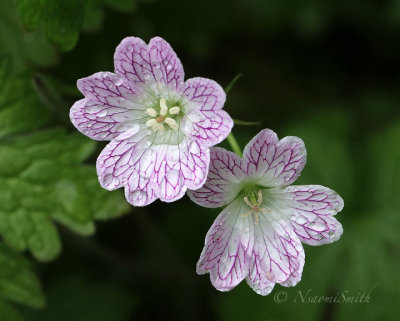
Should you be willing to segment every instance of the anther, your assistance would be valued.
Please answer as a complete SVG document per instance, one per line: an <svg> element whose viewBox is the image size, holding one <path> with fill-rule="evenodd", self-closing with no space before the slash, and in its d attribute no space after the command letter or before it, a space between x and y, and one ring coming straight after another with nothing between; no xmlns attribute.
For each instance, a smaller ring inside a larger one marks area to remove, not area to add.
<svg viewBox="0 0 400 321"><path fill-rule="evenodd" d="M165 128L164 128L163 124L159 123L156 122L152 127L154 131L164 131Z"/></svg>
<svg viewBox="0 0 400 321"><path fill-rule="evenodd" d="M248 217L249 216L254 212L251 210L247 212L242 214L242 217Z"/></svg>
<svg viewBox="0 0 400 321"><path fill-rule="evenodd" d="M157 115L157 114L156 110L152 108L147 108L149 109L146 109L147 114L152 117L156 117Z"/></svg>
<svg viewBox="0 0 400 321"><path fill-rule="evenodd" d="M161 116L165 116L166 115L168 111L168 107L167 107L165 98L161 98L160 101L160 114Z"/></svg>
<svg viewBox="0 0 400 321"><path fill-rule="evenodd" d="M147 127L152 127L157 123L155 119L151 119L147 121L146 124Z"/></svg>
<svg viewBox="0 0 400 321"><path fill-rule="evenodd" d="M180 110L181 109L177 106L175 106L169 109L169 114L174 115L179 114Z"/></svg>
<svg viewBox="0 0 400 321"><path fill-rule="evenodd" d="M171 118L166 118L165 121L165 123L169 125L171 128L175 130L178 129L178 126L175 120Z"/></svg>
<svg viewBox="0 0 400 321"><path fill-rule="evenodd" d="M258 190L258 196L257 205L260 206L262 202L263 198L262 200L262 191L260 190Z"/></svg>

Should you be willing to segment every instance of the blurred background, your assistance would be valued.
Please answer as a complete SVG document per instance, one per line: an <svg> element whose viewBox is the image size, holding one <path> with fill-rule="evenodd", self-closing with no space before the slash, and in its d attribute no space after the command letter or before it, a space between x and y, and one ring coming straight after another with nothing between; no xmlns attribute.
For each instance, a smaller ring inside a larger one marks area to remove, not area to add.
<svg viewBox="0 0 400 321"><path fill-rule="evenodd" d="M400 197L400 91L400 0L342 0L245 0L218 1L151 0L0 0L0 321L71 321L192 320L226 321L307 319L312 320L398 320L398 304L400 297ZM205 235L219 211L200 208L185 198L172 204L157 202L145 208L133 208L126 203L121 191L107 192L99 187L94 166L96 157L105 144L94 142L75 131L69 120L69 108L81 95L76 88L76 80L99 71L113 71L113 50L123 38L134 35L147 41L156 34L166 39L178 54L185 68L186 77L202 76L216 80L224 87L238 74L243 74L229 93L225 108L234 119L262 122L260 126L235 126L234 133L242 147L263 128L271 128L281 137L288 135L299 136L306 142L308 162L297 184L321 184L336 190L345 200L345 208L337 217L344 227L344 235L337 243L320 247L305 246L306 260L302 281L294 288L276 287L268 297L257 296L244 282L229 293L220 293L212 287L208 275L197 276L195 266L203 246ZM359 297L369 295L368 302L314 303L312 297ZM306 303L301 300L299 293L310 298Z"/></svg>

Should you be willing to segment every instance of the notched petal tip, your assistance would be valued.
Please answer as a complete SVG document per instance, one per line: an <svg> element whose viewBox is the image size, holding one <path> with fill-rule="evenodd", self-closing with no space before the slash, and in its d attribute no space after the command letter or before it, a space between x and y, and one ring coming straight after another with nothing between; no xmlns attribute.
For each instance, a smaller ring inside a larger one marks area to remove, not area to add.
<svg viewBox="0 0 400 321"><path fill-rule="evenodd" d="M132 205L136 207L144 207L149 205L155 201L156 197L154 196L154 192L151 188L149 189L144 190L140 189L131 190L129 185L126 185L124 191L126 200Z"/></svg>
<svg viewBox="0 0 400 321"><path fill-rule="evenodd" d="M300 138L293 136L287 136L280 140L274 131L268 129L264 129L253 138L246 146L243 153L243 169L248 175L259 180L260 185L266 187L282 187L292 184L300 175L305 165L307 155L304 143Z"/></svg>
<svg viewBox="0 0 400 321"><path fill-rule="evenodd" d="M246 280L247 284L252 288L254 292L262 296L266 296L270 294L274 288L275 287L275 283L269 283L269 285L262 287L261 287L257 284L253 283L247 276Z"/></svg>

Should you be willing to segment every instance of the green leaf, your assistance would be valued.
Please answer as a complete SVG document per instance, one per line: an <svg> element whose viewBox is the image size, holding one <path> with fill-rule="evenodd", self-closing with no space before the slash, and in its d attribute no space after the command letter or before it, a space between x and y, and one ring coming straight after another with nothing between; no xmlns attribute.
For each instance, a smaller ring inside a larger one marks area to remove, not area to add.
<svg viewBox="0 0 400 321"><path fill-rule="evenodd" d="M18 312L9 303L10 301L36 308L43 307L45 302L41 289L39 281L35 274L31 271L28 261L8 248L2 243L0 243L0 320L9 321L22 321L22 319Z"/></svg>
<svg viewBox="0 0 400 321"><path fill-rule="evenodd" d="M98 182L95 167L81 164L93 153L96 143L79 134L68 134L62 129L42 129L54 119L52 112L41 100L48 101L45 97L40 98L29 78L25 76L17 77L7 77L7 62L0 59L0 226L0 232L7 244L18 251L30 250L38 260L51 260L59 254L61 246L57 230L52 221L58 222L83 235L93 234L95 229L94 220L98 219L102 220L119 216L125 212L128 206L120 192L109 192L101 188ZM53 92L51 101L57 102Z"/></svg>
<svg viewBox="0 0 400 321"><path fill-rule="evenodd" d="M26 27L31 30L39 30L45 33L49 40L57 46L62 51L69 51L73 49L77 43L80 31L83 27L87 31L92 31L96 30L101 26L103 15L101 9L102 0L16 0L19 16ZM134 1L128 0L109 1L104 0L105 4L115 9L122 11L131 11L134 7Z"/></svg>
<svg viewBox="0 0 400 321"><path fill-rule="evenodd" d="M0 59L0 140L5 137L13 134L35 130L51 122L52 116L48 109L41 102L33 86L32 80L28 76L13 77L10 70L9 59L5 58Z"/></svg>
<svg viewBox="0 0 400 321"><path fill-rule="evenodd" d="M77 42L79 34L80 27L83 21L83 16L84 10L83 1L79 0L17 0L17 9L23 23L30 29L42 28L51 42L55 43L61 50L66 51L71 50Z"/></svg>
<svg viewBox="0 0 400 321"><path fill-rule="evenodd" d="M121 193L105 191L99 186L94 166L79 165L94 151L95 143L77 134L67 135L64 130L53 129L24 136L6 142L0 145L0 187L3 192L0 197L0 232L8 244L15 249L21 251L29 249L38 260L48 260L53 258L60 252L60 243L58 233L52 221L58 221L78 233L85 235L93 234L95 229L93 220L116 217L124 213L127 208L127 203L123 201Z"/></svg>
<svg viewBox="0 0 400 321"><path fill-rule="evenodd" d="M23 320L19 313L9 304L1 300L0 301L0 320L5 321L23 321Z"/></svg>
<svg viewBox="0 0 400 321"><path fill-rule="evenodd" d="M26 260L16 253L7 248L4 244L0 243L0 298L3 299L8 300L33 307L42 307L44 304L44 298L41 292L39 281L36 276L32 273Z"/></svg>
<svg viewBox="0 0 400 321"><path fill-rule="evenodd" d="M30 32L26 30L23 27L17 15L14 0L2 0L0 3L0 54L10 55L13 71L19 72L25 69L32 64L42 66L47 66L55 64L57 60L57 54L53 46L47 41L46 36L39 32Z"/></svg>

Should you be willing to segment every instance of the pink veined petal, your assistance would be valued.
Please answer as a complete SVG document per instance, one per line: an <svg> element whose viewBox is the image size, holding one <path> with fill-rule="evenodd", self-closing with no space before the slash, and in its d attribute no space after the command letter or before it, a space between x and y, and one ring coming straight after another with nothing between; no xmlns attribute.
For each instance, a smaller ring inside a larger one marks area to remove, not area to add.
<svg viewBox="0 0 400 321"><path fill-rule="evenodd" d="M147 148L144 131L136 127L122 134L109 143L101 153L98 158L96 163L98 176L100 184L104 189L113 190L125 186L125 194L128 201L135 206L144 206L149 204L156 199L150 180L153 171L155 160L155 154L151 149Z"/></svg>
<svg viewBox="0 0 400 321"><path fill-rule="evenodd" d="M147 46L144 41L139 38L133 37L127 37L117 46L114 56L114 63L116 73L123 75L128 79L134 83L152 81L150 82L163 83L169 87L177 90L182 86L184 79L184 72L182 64L174 51L168 43L163 39L159 37L152 38Z"/></svg>
<svg viewBox="0 0 400 321"><path fill-rule="evenodd" d="M197 265L197 274L204 274L209 272L211 281L215 288L221 291L229 291L243 280L247 276L249 259L247 254L252 251L253 243L253 224L249 218L245 218L241 216L247 210L241 201L235 201L224 209L214 222L207 234L204 247Z"/></svg>
<svg viewBox="0 0 400 321"><path fill-rule="evenodd" d="M151 146L156 151L157 157L154 168L152 182L154 189L158 191L158 196L162 201L169 202L175 201L183 196L188 188L197 189L203 185L207 177L209 162L209 148L203 148L198 142L185 139L185 141L178 146L165 145Z"/></svg>
<svg viewBox="0 0 400 321"><path fill-rule="evenodd" d="M239 156L222 148L217 147L211 148L210 159L210 168L206 182L202 188L194 191L188 191L188 194L191 200L197 204L205 207L214 208L221 207L229 203L235 199L241 189L240 180L245 177L241 167L241 160Z"/></svg>
<svg viewBox="0 0 400 321"><path fill-rule="evenodd" d="M127 80L122 76L107 72L100 72L86 78L79 79L77 83L79 89L86 97L78 101L73 105L70 111L70 117L72 122L77 129L84 134L89 137L96 140L110 140L127 130L126 128L135 117L135 113L138 107L131 101L135 98L135 93L131 88Z"/></svg>
<svg viewBox="0 0 400 321"><path fill-rule="evenodd" d="M334 191L328 188L318 185L305 185L301 186L290 186L283 189L275 189L269 190L274 201L274 206L280 209L280 211L290 218L294 230L302 242L311 245L321 245L334 242L340 238L343 232L342 225L333 216L342 210L344 205L342 198Z"/></svg>
<svg viewBox="0 0 400 321"><path fill-rule="evenodd" d="M279 283L284 286L293 286L300 281L305 260L305 256L302 244L290 225L286 220L272 210L271 213L264 214L260 213L259 222L254 224L254 246L250 254L249 270L249 274L246 280L249 285L257 293L261 295L268 295L272 290L275 284Z"/></svg>
<svg viewBox="0 0 400 321"><path fill-rule="evenodd" d="M210 149L203 146L196 141L195 140L191 141L189 139L185 139L185 143L179 146L180 150L179 170L185 182L185 185L190 189L194 190L198 189L203 186L207 177L209 167L210 159ZM169 159L169 163L171 164L174 162Z"/></svg>
<svg viewBox="0 0 400 321"><path fill-rule="evenodd" d="M140 207L149 205L157 199L157 196L151 184L150 178L141 176L136 174L137 173L132 172L128 179L127 183L125 186L125 196L128 202L134 206Z"/></svg>
<svg viewBox="0 0 400 321"><path fill-rule="evenodd" d="M229 115L224 110L208 111L202 111L195 109L189 112L182 120L182 131L188 136L200 142L203 146L208 147L214 146L224 140L228 136L232 129L233 125L233 121Z"/></svg>
<svg viewBox="0 0 400 321"><path fill-rule="evenodd" d="M185 81L183 93L194 107L202 111L214 111L222 109L225 103L226 99L226 95L224 91L220 85L214 81L206 78L196 77L197 78L192 78Z"/></svg>
<svg viewBox="0 0 400 321"><path fill-rule="evenodd" d="M198 77L189 79L185 83L183 92L188 100L188 106L191 111L183 120L183 130L189 135L199 141L205 146L213 146L225 139L230 132L233 126L233 121L225 111L221 110L226 100L226 96L224 91L219 84L212 80Z"/></svg>
<svg viewBox="0 0 400 321"><path fill-rule="evenodd" d="M306 162L306 150L303 141L297 137L288 136L279 141L276 133L269 129L263 130L248 143L244 150L243 157L243 170L250 176L255 177L260 185L267 187L287 186L294 182L300 174Z"/></svg>

